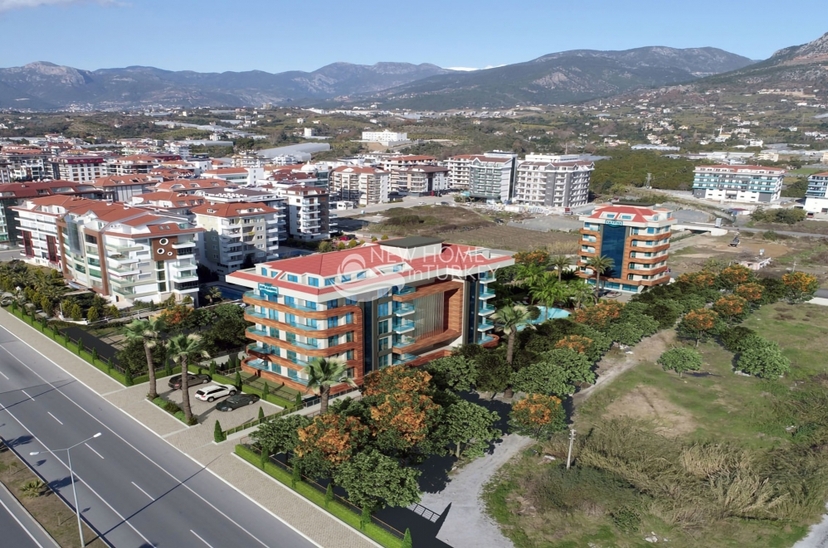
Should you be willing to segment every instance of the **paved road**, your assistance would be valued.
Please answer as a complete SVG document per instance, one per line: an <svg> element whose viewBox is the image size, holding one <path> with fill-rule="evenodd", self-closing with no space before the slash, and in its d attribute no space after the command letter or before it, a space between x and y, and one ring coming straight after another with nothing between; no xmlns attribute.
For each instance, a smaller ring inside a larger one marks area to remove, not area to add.
<svg viewBox="0 0 828 548"><path fill-rule="evenodd" d="M99 432L101 436L72 450L72 462L77 483L79 506L85 521L110 545L118 547L254 547L305 548L315 545L118 410L4 329L0 331L0 435L14 451L31 465L74 510L66 451L49 451L70 446ZM34 451L43 452L35 457L29 454Z"/></svg>
<svg viewBox="0 0 828 548"><path fill-rule="evenodd" d="M2 539L3 545L18 548L58 548L58 546L44 530L39 526L25 509L4 486L0 485L0 531L2 531Z"/></svg>

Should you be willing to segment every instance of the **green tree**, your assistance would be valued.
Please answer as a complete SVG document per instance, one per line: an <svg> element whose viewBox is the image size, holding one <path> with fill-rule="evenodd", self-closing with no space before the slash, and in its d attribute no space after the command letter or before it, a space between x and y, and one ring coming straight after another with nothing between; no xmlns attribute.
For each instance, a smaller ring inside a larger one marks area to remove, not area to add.
<svg viewBox="0 0 828 548"><path fill-rule="evenodd" d="M276 418L266 421L260 425L251 435L267 455L283 453L288 455L296 448L299 443L298 431L311 423L311 419L305 416L294 414Z"/></svg>
<svg viewBox="0 0 828 548"><path fill-rule="evenodd" d="M492 391L492 399L499 392L506 390L509 385L513 371L512 366L506 361L504 353L501 351L484 352L474 360L478 363L478 372L476 388L481 391Z"/></svg>
<svg viewBox="0 0 828 548"><path fill-rule="evenodd" d="M722 331L719 336L722 346L727 350L734 353L743 352L753 341L753 337L757 336L756 332L749 328L741 326L735 326Z"/></svg>
<svg viewBox="0 0 828 548"><path fill-rule="evenodd" d="M155 368L152 351L159 345L159 341L164 328L163 321L158 316L145 319L138 319L133 321L125 326L122 332L127 341L141 341L144 349L149 380L149 391L147 396L150 400L154 400L158 395Z"/></svg>
<svg viewBox="0 0 828 548"><path fill-rule="evenodd" d="M40 306L44 314L50 317L53 313L53 307L52 300L48 297L44 295L40 301Z"/></svg>
<svg viewBox="0 0 828 548"><path fill-rule="evenodd" d="M384 455L374 448L360 453L342 464L334 474L335 483L347 490L349 502L362 508L404 507L420 501L420 492L418 484L419 470L401 466L398 460Z"/></svg>
<svg viewBox="0 0 828 548"><path fill-rule="evenodd" d="M580 309L586 302L591 302L595 300L595 293L594 288L590 287L588 283L583 280L579 279L567 283L567 289L568 299L572 304L573 308Z"/></svg>
<svg viewBox="0 0 828 548"><path fill-rule="evenodd" d="M565 300L567 296L566 286L547 272L544 276L538 279L530 288L530 293L535 301L542 303L545 307L544 317L544 321L548 320L549 309L554 307L557 303Z"/></svg>
<svg viewBox="0 0 828 548"><path fill-rule="evenodd" d="M411 533L409 528L406 528L405 532L401 546L401 548L413 548L413 542Z"/></svg>
<svg viewBox="0 0 828 548"><path fill-rule="evenodd" d="M226 437L222 428L218 419L217 421L216 419L214 427L214 440L216 443L220 443L226 440Z"/></svg>
<svg viewBox="0 0 828 548"><path fill-rule="evenodd" d="M106 308L106 316L111 319L116 319L120 317L120 312L117 306L113 305L111 305Z"/></svg>
<svg viewBox="0 0 828 548"><path fill-rule="evenodd" d="M96 322L100 318L99 314L98 309L94 307L90 307L87 312L87 320L89 324Z"/></svg>
<svg viewBox="0 0 828 548"><path fill-rule="evenodd" d="M427 364L426 369L433 377L434 382L440 387L458 391L470 391L477 381L478 371L478 365L476 361L456 353L450 356L433 360Z"/></svg>
<svg viewBox="0 0 828 548"><path fill-rule="evenodd" d="M503 307L494 312L490 317L494 322L497 328L507 336L507 347L506 360L509 365L512 365L514 354L515 339L518 332L522 326L534 328L530 321L530 313L527 306L512 304Z"/></svg>
<svg viewBox="0 0 828 548"><path fill-rule="evenodd" d="M523 368L512 375L512 384L516 390L528 393L563 396L575 393L576 383L595 383L595 373L591 370L592 363L586 355L567 348L560 348L543 353L537 362Z"/></svg>
<svg viewBox="0 0 828 548"><path fill-rule="evenodd" d="M657 362L665 371L670 370L677 372L681 378L684 371L697 371L701 368L702 362L702 356L697 350L685 347L677 347L666 351L658 358Z"/></svg>
<svg viewBox="0 0 828 548"><path fill-rule="evenodd" d="M188 364L194 356L209 358L209 354L202 350L202 340L200 336L193 334L178 334L170 338L168 348L169 356L174 360L178 361L181 368L181 384L182 406L185 417L185 421L189 424L193 422L193 416L190 401L188 371Z"/></svg>
<svg viewBox="0 0 828 548"><path fill-rule="evenodd" d="M536 439L548 439L551 434L566 429L566 414L559 398L540 394L531 394L512 405L509 424L513 432L523 435L530 436Z"/></svg>
<svg viewBox="0 0 828 548"><path fill-rule="evenodd" d="M79 304L75 303L71 307L69 311L70 316L73 321L77 321L81 320L82 316L83 316L82 309Z"/></svg>
<svg viewBox="0 0 828 548"><path fill-rule="evenodd" d="M327 412L331 388L337 384L345 383L351 386L355 386L354 381L348 376L347 365L343 360L335 358L314 358L308 362L304 369L308 379L307 386L308 390L313 390L319 393L321 403L320 406L320 415Z"/></svg>
<svg viewBox="0 0 828 548"><path fill-rule="evenodd" d="M234 385L237 391L241 392L242 390L242 385L243 383L242 378L240 372L237 371L235 375L234 381Z"/></svg>
<svg viewBox="0 0 828 548"><path fill-rule="evenodd" d="M479 405L461 400L442 409L435 435L437 439L446 444L452 444L456 447L453 452L455 457L460 458L462 454L471 457L482 456L484 450L488 444L499 437L502 433L493 426L499 419L498 414Z"/></svg>
<svg viewBox="0 0 828 548"><path fill-rule="evenodd" d="M571 260L567 256L563 255L555 255L550 260L550 266L554 267L557 273L558 277L558 281L561 282L564 271L568 270L571 264Z"/></svg>
<svg viewBox="0 0 828 548"><path fill-rule="evenodd" d="M635 321L623 321L611 324L607 330L607 334L613 341L623 345L632 346L638 343L644 337L644 331Z"/></svg>
<svg viewBox="0 0 828 548"><path fill-rule="evenodd" d="M595 284L595 294L599 296L601 289L601 276L614 268L614 261L609 257L600 255L591 258L586 262L586 266L591 269L595 276L596 281Z"/></svg>
<svg viewBox="0 0 828 548"><path fill-rule="evenodd" d="M748 374L767 379L773 379L778 378L788 372L790 368L790 363L789 359L782 355L780 348L776 342L769 341L761 337L756 336L752 338L752 342L739 356L737 362L737 368L743 372Z"/></svg>

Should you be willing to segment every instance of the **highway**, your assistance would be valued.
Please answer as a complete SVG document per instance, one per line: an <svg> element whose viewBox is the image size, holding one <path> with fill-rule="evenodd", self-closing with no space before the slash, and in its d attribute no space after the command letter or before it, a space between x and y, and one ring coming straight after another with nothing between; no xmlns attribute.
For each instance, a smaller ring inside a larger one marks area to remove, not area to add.
<svg viewBox="0 0 828 548"><path fill-rule="evenodd" d="M0 437L46 481L74 511L67 452L57 450L69 447L100 432L100 436L70 450L78 494L78 505L87 524L110 545L119 548L180 547L245 547L304 548L316 545L131 419L4 329L0 330Z"/></svg>
<svg viewBox="0 0 828 548"><path fill-rule="evenodd" d="M4 546L12 546L16 548L57 548L56 544L38 526L22 506L4 486L0 485L0 529Z"/></svg>

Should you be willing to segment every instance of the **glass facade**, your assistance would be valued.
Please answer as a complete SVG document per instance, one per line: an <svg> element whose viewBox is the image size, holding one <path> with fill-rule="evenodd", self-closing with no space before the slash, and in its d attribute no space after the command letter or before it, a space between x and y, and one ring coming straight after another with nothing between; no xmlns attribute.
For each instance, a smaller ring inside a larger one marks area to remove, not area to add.
<svg viewBox="0 0 828 548"><path fill-rule="evenodd" d="M603 273L603 278L619 278L621 273L624 262L624 251L627 229L623 226L604 225L603 230L601 246L601 255L608 257L613 261L613 266Z"/></svg>
<svg viewBox="0 0 828 548"><path fill-rule="evenodd" d="M415 325L414 333L409 334L418 339L440 333L445 330L445 309L444 302L445 298L443 293L436 293L436 294L416 299L413 302L415 309L414 314L410 317L413 321Z"/></svg>

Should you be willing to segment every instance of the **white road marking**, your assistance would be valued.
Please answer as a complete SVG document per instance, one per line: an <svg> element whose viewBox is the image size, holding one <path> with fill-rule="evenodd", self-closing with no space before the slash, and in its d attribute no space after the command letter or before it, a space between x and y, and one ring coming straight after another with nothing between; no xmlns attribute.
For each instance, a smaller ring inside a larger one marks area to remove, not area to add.
<svg viewBox="0 0 828 548"><path fill-rule="evenodd" d="M32 534L26 527L9 508L1 499L0 504L12 517L15 521L20 527L31 539L38 547L43 548L43 546Z"/></svg>
<svg viewBox="0 0 828 548"><path fill-rule="evenodd" d="M101 454L96 451L95 449L88 445L88 443L84 443L85 446L98 456L103 460L104 458Z"/></svg>
<svg viewBox="0 0 828 548"><path fill-rule="evenodd" d="M196 533L192 530L189 531L200 540L207 546L211 548L213 548L212 546Z"/></svg>
<svg viewBox="0 0 828 548"><path fill-rule="evenodd" d="M21 389L21 392L25 395L30 399L33 400L32 396L29 395L26 391Z"/></svg>
<svg viewBox="0 0 828 548"><path fill-rule="evenodd" d="M173 479L180 485L197 497L212 509L265 548L270 548L267 544L254 535L229 516L216 507L205 498L194 490L183 481L178 478L152 459L91 413L66 395L61 389L50 382L2 345L0 345L0 349L4 351L63 396L66 400L74 405L137 453ZM12 335L46 360L65 372L67 371L61 367L55 362L44 355L28 343L19 338L1 325L0 328ZM108 503L86 484L89 489L97 496L150 545L152 545L132 524L127 521ZM316 546L321 546L310 539L300 531L272 512L265 510L289 528ZM181 451L173 445L168 444L173 448L182 454L187 457L202 469L209 470L185 453ZM138 424L143 426L149 431L157 436L157 434L129 415ZM93 389L84 384L92 394L98 395ZM224 480L219 475L213 474L218 480ZM20 421L15 418L22 427L27 428ZM247 499L253 501L248 495Z"/></svg>
<svg viewBox="0 0 828 548"><path fill-rule="evenodd" d="M7 376L1 371L0 370L0 375L2 375L6 380L10 380L8 376Z"/></svg>
<svg viewBox="0 0 828 548"><path fill-rule="evenodd" d="M46 412L55 420L60 424L63 425L62 421L61 421L55 416L50 412L48 411Z"/></svg>
<svg viewBox="0 0 828 548"><path fill-rule="evenodd" d="M154 501L155 499L139 486L134 482L131 482L134 486L149 498Z"/></svg>

